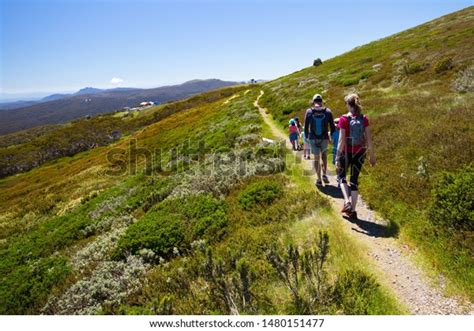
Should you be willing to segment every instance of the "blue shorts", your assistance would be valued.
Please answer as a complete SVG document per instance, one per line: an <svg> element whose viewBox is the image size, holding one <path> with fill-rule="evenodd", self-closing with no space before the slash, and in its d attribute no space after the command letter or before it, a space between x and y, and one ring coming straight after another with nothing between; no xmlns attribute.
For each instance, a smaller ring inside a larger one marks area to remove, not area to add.
<svg viewBox="0 0 474 331"><path fill-rule="evenodd" d="M326 152L328 147L328 139L310 139L311 151L312 154L317 155L321 154Z"/></svg>
<svg viewBox="0 0 474 331"><path fill-rule="evenodd" d="M292 133L289 135L289 137L290 141L292 142L297 140L298 138L298 133L296 132Z"/></svg>

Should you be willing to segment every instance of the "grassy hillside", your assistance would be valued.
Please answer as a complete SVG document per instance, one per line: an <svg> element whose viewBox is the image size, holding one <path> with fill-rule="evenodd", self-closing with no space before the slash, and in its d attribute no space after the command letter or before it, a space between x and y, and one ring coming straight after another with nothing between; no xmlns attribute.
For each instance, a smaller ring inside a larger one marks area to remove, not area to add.
<svg viewBox="0 0 474 331"><path fill-rule="evenodd" d="M322 93L327 106L338 116L347 112L342 97L349 92L357 92L361 96L365 113L370 119L379 166L371 170L366 167L361 180L361 191L371 207L399 225L402 239L421 249L429 270L435 270L452 280L457 291L474 297L473 240L472 190L474 177L471 165L474 154L474 137L473 133L474 113L474 6L411 29L368 44L331 59L316 67L310 67L265 84L263 103L284 128L290 116L298 114L301 119L315 93Z"/></svg>
<svg viewBox="0 0 474 331"><path fill-rule="evenodd" d="M245 86L223 88L197 95L178 102L170 103L135 112L125 111L100 115L87 119L81 119L61 125L46 125L6 135L0 137L0 178L18 173L27 171L44 163L65 156L72 156L80 152L112 143L122 136L127 136L147 126L175 113L231 95L236 92L245 88Z"/></svg>
<svg viewBox="0 0 474 331"><path fill-rule="evenodd" d="M387 290L378 283L365 262L364 252L356 248L350 238L332 223L327 200L320 198L308 184L295 184L295 171L284 172L288 167L282 147L261 142L262 120L252 104L260 90L251 87L232 96L196 106L169 116L116 143L48 163L26 173L0 180L1 241L0 246L0 314L49 313L59 314L136 313L183 313L188 314L239 313L314 313L387 314L403 312ZM292 295L280 273L282 266L298 281L298 296ZM107 154L114 151L113 163L107 162ZM154 162L148 162L144 155L155 156ZM310 271L318 272L318 281ZM301 264L304 268L292 268Z"/></svg>
<svg viewBox="0 0 474 331"><path fill-rule="evenodd" d="M3 109L0 113L0 135L11 133L41 125L65 123L76 119L110 112L127 107L134 107L143 101L151 101L162 103L182 99L197 94L212 90L237 84L236 82L223 81L216 79L209 79L207 80L195 80L176 85L165 86L149 89L134 89L120 88L105 90L90 88L86 88L70 95L55 95L49 96L51 100L40 102L30 106L12 109Z"/></svg>

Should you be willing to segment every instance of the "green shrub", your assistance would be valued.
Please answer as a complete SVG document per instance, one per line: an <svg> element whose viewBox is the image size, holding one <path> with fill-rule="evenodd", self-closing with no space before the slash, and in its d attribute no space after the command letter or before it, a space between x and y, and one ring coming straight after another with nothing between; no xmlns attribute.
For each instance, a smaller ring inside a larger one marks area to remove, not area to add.
<svg viewBox="0 0 474 331"><path fill-rule="evenodd" d="M374 71L370 70L369 71L365 71L360 74L359 77L362 81L362 79L366 79L370 77L374 74Z"/></svg>
<svg viewBox="0 0 474 331"><path fill-rule="evenodd" d="M353 85L358 84L359 80L359 77L351 77L347 78L342 78L340 79L340 83L344 86L349 86Z"/></svg>
<svg viewBox="0 0 474 331"><path fill-rule="evenodd" d="M141 204L142 208L145 212L149 210L156 204L164 200L172 191L173 186L171 180L165 178L155 181L153 178L150 182L146 187L147 190L144 193L146 197L135 202L136 206Z"/></svg>
<svg viewBox="0 0 474 331"><path fill-rule="evenodd" d="M195 221L192 225L192 235L195 240L198 239L203 238L209 241L215 241L223 237L228 222L225 213L221 211L218 211L209 216L206 216Z"/></svg>
<svg viewBox="0 0 474 331"><path fill-rule="evenodd" d="M151 250L157 255L164 258L170 257L173 252L173 248L182 248L185 230L183 219L181 215L177 214L167 214L153 211L148 213L139 221L129 226L123 237L119 238L117 251L115 255L121 257L125 256L128 253L133 254L137 253L142 249L147 249Z"/></svg>
<svg viewBox="0 0 474 331"><path fill-rule="evenodd" d="M354 76L348 76L346 75L341 77L336 81L340 84L347 87L353 85L358 84L361 80L366 79L370 77L374 74L374 70L369 70L360 73ZM357 71L357 69L354 69L354 71ZM356 73L355 72L352 72L352 74ZM351 72L349 72L350 75L351 73Z"/></svg>
<svg viewBox="0 0 474 331"><path fill-rule="evenodd" d="M365 57L367 58L363 58L358 62L361 64L365 64L370 63L374 61L374 58L372 57Z"/></svg>
<svg viewBox="0 0 474 331"><path fill-rule="evenodd" d="M418 73L424 71L427 67L427 65L426 64L414 63L409 63L411 64L406 64L403 68L404 71L406 75L410 75Z"/></svg>
<svg viewBox="0 0 474 331"><path fill-rule="evenodd" d="M186 226L186 237L189 242L200 239L205 239L208 241L215 241L221 239L225 232L228 222L226 211L227 207L224 201L215 198L210 194L206 195L200 194L198 195L192 195L181 198L167 200L156 206L155 210L164 213L177 213L185 220Z"/></svg>
<svg viewBox="0 0 474 331"><path fill-rule="evenodd" d="M2 277L2 282L0 282L0 314L29 314L33 313L44 304L49 295L53 286L60 282L69 274L70 270L65 257L58 256L39 259L17 267L9 274Z"/></svg>
<svg viewBox="0 0 474 331"><path fill-rule="evenodd" d="M439 225L449 229L468 231L474 231L474 167L469 166L456 173L443 173L432 191L432 202L429 208L429 215L431 220L435 225Z"/></svg>
<svg viewBox="0 0 474 331"><path fill-rule="evenodd" d="M365 315L371 313L371 303L375 302L374 298L378 295L379 291L377 283L373 276L368 275L361 271L357 270L351 270L343 273L339 276L334 286L332 294L335 305L338 309L343 311L344 314L351 315Z"/></svg>
<svg viewBox="0 0 474 331"><path fill-rule="evenodd" d="M448 57L444 57L436 63L434 67L436 73L441 73L449 70L453 68L453 62L452 58Z"/></svg>
<svg viewBox="0 0 474 331"><path fill-rule="evenodd" d="M248 185L243 191L239 193L238 197L238 201L241 208L245 210L249 210L258 205L269 205L275 200L281 197L283 192L281 184L274 181L263 180L261 181L255 182Z"/></svg>

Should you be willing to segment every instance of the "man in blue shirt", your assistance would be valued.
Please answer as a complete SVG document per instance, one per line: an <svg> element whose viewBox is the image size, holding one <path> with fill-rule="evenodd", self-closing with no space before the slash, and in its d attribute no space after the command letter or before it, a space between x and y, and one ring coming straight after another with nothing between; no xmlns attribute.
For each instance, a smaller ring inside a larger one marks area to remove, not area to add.
<svg viewBox="0 0 474 331"><path fill-rule="evenodd" d="M334 120L331 112L329 108L323 107L323 100L321 95L317 94L313 97L313 106L307 110L305 116L305 128L304 126L305 137L309 140L311 147L311 151L314 155L314 166L317 177L316 186L322 186L322 181L329 184L329 180L327 176L327 153L328 143L330 139L329 130L332 136L335 130ZM322 168L321 166L320 157L322 161Z"/></svg>

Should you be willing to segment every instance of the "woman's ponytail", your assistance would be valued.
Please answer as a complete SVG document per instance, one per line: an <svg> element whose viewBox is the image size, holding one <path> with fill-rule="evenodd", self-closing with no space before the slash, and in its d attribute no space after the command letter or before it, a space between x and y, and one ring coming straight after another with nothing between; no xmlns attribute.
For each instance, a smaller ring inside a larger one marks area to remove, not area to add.
<svg viewBox="0 0 474 331"><path fill-rule="evenodd" d="M347 104L353 109L355 114L359 114L362 112L362 108L359 95L355 93L350 93L352 94L347 95L344 99L346 103Z"/></svg>

